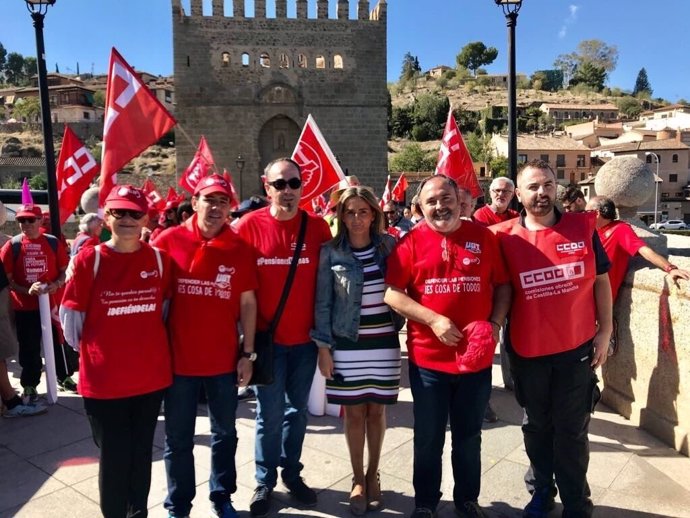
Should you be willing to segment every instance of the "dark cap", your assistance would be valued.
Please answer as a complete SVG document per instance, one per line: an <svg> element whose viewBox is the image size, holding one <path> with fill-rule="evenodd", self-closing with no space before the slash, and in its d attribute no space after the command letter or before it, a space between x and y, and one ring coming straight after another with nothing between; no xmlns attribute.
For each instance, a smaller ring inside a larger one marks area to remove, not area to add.
<svg viewBox="0 0 690 518"><path fill-rule="evenodd" d="M231 214L233 218L238 218L249 212L251 212L264 207L268 205L267 201L257 196L253 196L248 199L243 201L242 201L235 211L232 211Z"/></svg>

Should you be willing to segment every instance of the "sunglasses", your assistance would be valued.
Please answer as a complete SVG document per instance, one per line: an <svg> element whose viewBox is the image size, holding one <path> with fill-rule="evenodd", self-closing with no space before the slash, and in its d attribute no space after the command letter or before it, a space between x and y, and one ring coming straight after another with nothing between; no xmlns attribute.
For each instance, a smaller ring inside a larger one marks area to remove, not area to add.
<svg viewBox="0 0 690 518"><path fill-rule="evenodd" d="M20 218L16 218L16 220L19 224L23 224L27 223L32 224L36 222L37 218L31 217L26 218L22 217Z"/></svg>
<svg viewBox="0 0 690 518"><path fill-rule="evenodd" d="M283 179L279 179L272 182L266 182L270 185L276 189L276 190L281 191L285 190L289 186L293 190L299 189L302 185L302 179L294 177L287 180Z"/></svg>
<svg viewBox="0 0 690 518"><path fill-rule="evenodd" d="M139 220L147 214L145 212L133 210L125 209L109 209L108 213L116 219L118 220L128 216L134 220Z"/></svg>

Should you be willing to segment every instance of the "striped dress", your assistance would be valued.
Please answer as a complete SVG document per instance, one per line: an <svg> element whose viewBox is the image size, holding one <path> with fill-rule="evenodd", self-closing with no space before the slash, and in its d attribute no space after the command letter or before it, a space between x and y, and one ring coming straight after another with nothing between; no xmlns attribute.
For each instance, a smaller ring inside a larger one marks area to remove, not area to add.
<svg viewBox="0 0 690 518"><path fill-rule="evenodd" d="M401 357L397 331L395 331L388 306L383 302L384 288L383 274L374 260L374 247L371 245L363 249L353 249L353 254L363 265L364 278L359 329L357 343L342 337L335 337L336 346L332 349L336 379L327 381L326 392L329 404L351 405L367 403L392 404L397 401L401 368Z"/></svg>

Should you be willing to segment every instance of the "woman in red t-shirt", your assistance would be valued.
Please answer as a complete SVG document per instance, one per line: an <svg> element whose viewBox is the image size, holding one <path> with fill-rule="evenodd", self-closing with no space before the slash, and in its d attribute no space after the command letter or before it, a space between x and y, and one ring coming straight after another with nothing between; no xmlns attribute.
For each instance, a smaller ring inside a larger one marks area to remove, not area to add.
<svg viewBox="0 0 690 518"><path fill-rule="evenodd" d="M172 382L171 358L163 317L164 300L169 297L170 264L167 256L140 240L141 231L147 220L147 203L145 193L131 186L116 186L107 197L105 205L105 222L113 233L111 239L105 243L81 251L75 258L73 272L68 281L60 312L67 341L80 350L79 392L82 396L95 443L100 449L99 481L100 505L104 518L120 518L147 513L147 500L150 487L153 437L164 391Z"/></svg>

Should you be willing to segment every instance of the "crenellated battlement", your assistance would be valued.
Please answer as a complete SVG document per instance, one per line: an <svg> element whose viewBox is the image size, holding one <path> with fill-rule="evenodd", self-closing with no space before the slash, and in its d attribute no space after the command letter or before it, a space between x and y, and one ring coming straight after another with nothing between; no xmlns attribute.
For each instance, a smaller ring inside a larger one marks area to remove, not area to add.
<svg viewBox="0 0 690 518"><path fill-rule="evenodd" d="M387 12L387 0L379 0L378 4L370 11L370 0L253 0L254 9L252 15L248 16L247 2L243 0L211 0L210 7L210 12L205 12L205 5L208 9L208 0L172 0L173 12L176 17L252 18L259 19L310 19L325 20L329 19L361 21L385 21ZM331 17L328 13L336 15Z"/></svg>

